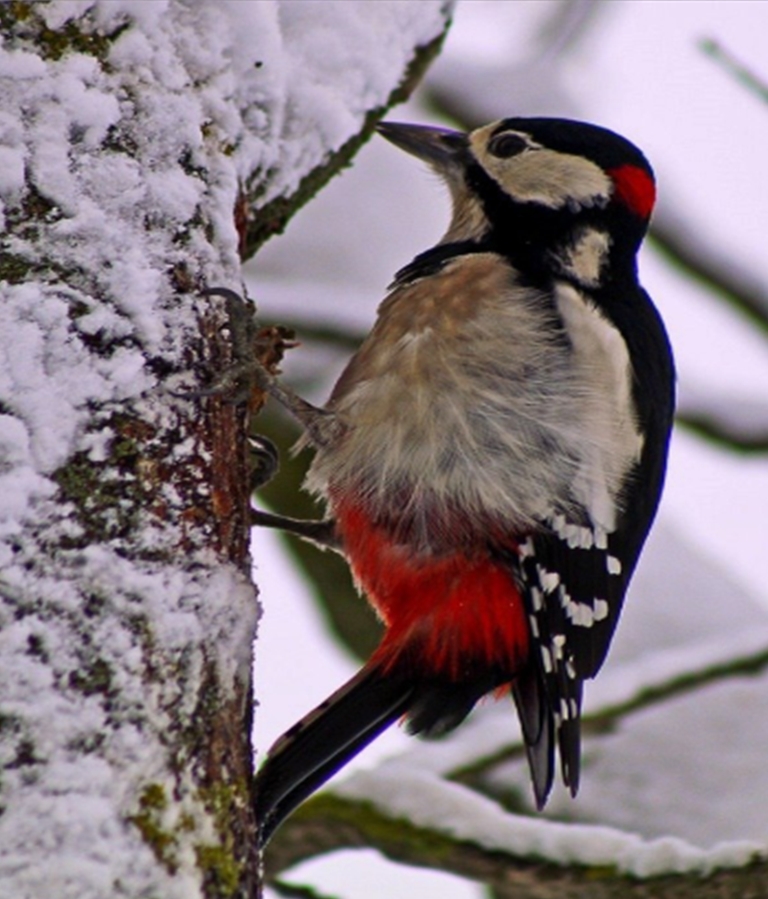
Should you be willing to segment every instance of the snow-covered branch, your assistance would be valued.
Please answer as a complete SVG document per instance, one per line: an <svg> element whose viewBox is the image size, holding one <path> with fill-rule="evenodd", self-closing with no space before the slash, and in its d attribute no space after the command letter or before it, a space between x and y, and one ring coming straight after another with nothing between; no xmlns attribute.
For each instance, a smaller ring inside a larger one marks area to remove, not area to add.
<svg viewBox="0 0 768 899"><path fill-rule="evenodd" d="M307 858L345 848L372 846L394 861L448 872L489 885L497 895L528 899L685 899L693 895L700 899L737 899L760 894L768 869L768 846L745 842L720 845L705 851L673 837L648 840L607 827L546 822L506 813L497 804L460 785L447 785L432 774L392 769L388 775L360 773L341 795L320 795L304 805L285 827L269 858L267 881Z"/></svg>

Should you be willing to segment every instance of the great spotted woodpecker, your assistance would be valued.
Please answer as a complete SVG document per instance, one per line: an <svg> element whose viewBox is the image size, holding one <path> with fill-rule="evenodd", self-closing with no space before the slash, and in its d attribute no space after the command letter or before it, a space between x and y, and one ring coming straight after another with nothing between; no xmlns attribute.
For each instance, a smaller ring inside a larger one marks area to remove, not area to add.
<svg viewBox="0 0 768 899"><path fill-rule="evenodd" d="M557 745L563 781L574 796L579 784L581 683L596 674L605 658L633 570L655 513L663 484L674 401L673 360L663 323L637 279L636 258L656 196L652 169L638 148L609 130L580 122L542 118L508 118L467 133L388 122L377 129L386 139L430 164L445 180L452 194L453 216L443 239L398 272L372 331L344 370L325 409L314 408L262 371L261 384L300 419L316 452L306 485L328 503L329 521L300 523L257 512L257 523L288 528L344 552L357 583L387 627L381 643L361 672L276 741L257 777L256 792L262 844L294 808L391 723L404 716L412 733L435 735L454 729L485 694L509 689L518 709L537 807L543 808L551 789Z"/></svg>

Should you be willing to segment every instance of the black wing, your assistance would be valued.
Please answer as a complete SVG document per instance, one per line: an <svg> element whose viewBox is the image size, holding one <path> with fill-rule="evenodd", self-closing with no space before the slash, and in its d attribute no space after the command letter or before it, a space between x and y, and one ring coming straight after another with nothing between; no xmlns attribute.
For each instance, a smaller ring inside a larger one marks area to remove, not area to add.
<svg viewBox="0 0 768 899"><path fill-rule="evenodd" d="M613 322L619 328L633 360L633 398L637 422L644 439L642 455L635 469L626 476L617 526L609 533L593 526L585 509L571 520L562 514L554 514L519 547L518 576L530 624L533 670L513 692L519 709L539 808L543 805L550 786L540 771L549 757L549 784L554 763L554 738L546 734L556 734L564 781L574 796L578 788L580 752L580 717L583 680L594 676L602 665L618 621L626 590L657 509L663 483L674 408L674 362L664 326L648 295L642 289L621 298L609 297ZM532 743L526 730L537 731L538 743ZM542 714L549 714L549 727L542 725Z"/></svg>
<svg viewBox="0 0 768 899"><path fill-rule="evenodd" d="M532 744L526 733L525 709L545 708L551 717L550 726L540 731L554 733L559 748L563 780L574 796L578 790L580 759L580 719L583 681L596 675L605 658L622 608L624 597L657 506L663 478L663 458L655 459L651 478L646 456L630 480L626 513L612 534L588 524L572 521L560 513L545 522L542 529L520 545L518 563L520 584L531 631L531 662L537 677L530 677L525 687L513 690L520 714L539 808L547 798L539 789L532 759ZM541 744L537 751L539 768L547 753ZM533 697L536 690L545 695ZM547 751L553 756L552 745Z"/></svg>
<svg viewBox="0 0 768 899"><path fill-rule="evenodd" d="M542 807L549 791L553 761L552 736L547 747L539 737L537 755L542 758L550 754L550 782L542 793L545 778L537 774L532 760L533 744L526 731L525 709L541 706L538 716L549 713L548 727L538 725L544 735L548 732L556 738L559 750L563 780L574 796L578 790L580 762L580 721L583 680L594 676L604 660L619 616L630 574L636 560L623 552L621 532L607 535L604 531L569 521L561 514L548 522L548 530L532 536L521 545L519 556L520 580L531 632L532 671L526 684L516 686L514 694L520 715L534 782L537 804Z"/></svg>

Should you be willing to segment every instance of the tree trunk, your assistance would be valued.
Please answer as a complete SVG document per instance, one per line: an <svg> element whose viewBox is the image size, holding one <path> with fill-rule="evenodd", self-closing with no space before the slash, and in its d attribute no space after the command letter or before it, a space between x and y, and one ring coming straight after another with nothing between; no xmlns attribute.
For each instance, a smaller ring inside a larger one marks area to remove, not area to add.
<svg viewBox="0 0 768 899"><path fill-rule="evenodd" d="M143 3L41 4L10 2L0 8L4 45L0 53L0 192L3 220L0 347L0 709L0 877L5 895L21 897L253 897L259 888L251 791L251 646L259 617L248 552L247 408L223 397L193 398L183 393L210 381L232 362L233 328L221 298L201 295L206 286L239 286L240 248L254 248L345 162L373 125L406 70L408 84L434 53L446 21L441 4L431 2L432 32L422 21L401 39L412 43L388 88L354 111L357 131L318 143L286 172L281 150L303 120L290 117L290 79L273 79L289 46L277 19L300 11L271 4ZM402 31L400 4L392 3L390 26ZM345 5L363 22L369 3ZM316 78L306 55L303 78Z"/></svg>

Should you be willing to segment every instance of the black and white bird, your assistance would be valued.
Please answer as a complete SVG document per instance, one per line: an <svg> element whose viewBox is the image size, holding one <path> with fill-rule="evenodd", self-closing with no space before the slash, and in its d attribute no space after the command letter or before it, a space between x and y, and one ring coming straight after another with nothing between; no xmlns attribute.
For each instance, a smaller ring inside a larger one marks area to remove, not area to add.
<svg viewBox="0 0 768 899"><path fill-rule="evenodd" d="M329 521L315 526L265 516L262 523L284 526L333 545L345 554L358 585L385 624L384 639L360 673L278 740L256 778L262 842L295 807L386 727L404 716L412 732L434 735L450 730L488 693L510 692L518 708L537 807L543 807L552 786L557 746L563 781L575 796L579 782L582 683L597 673L606 655L630 579L657 508L663 484L674 404L674 364L662 320L638 281L636 257L654 204L655 182L649 163L633 144L609 130L582 122L545 118L508 118L466 133L409 124L381 123L378 133L429 164L450 188L454 212L444 239L398 271L371 332L345 369L324 409L314 408L264 374L262 385L295 413L316 453L306 485L327 502Z"/></svg>

